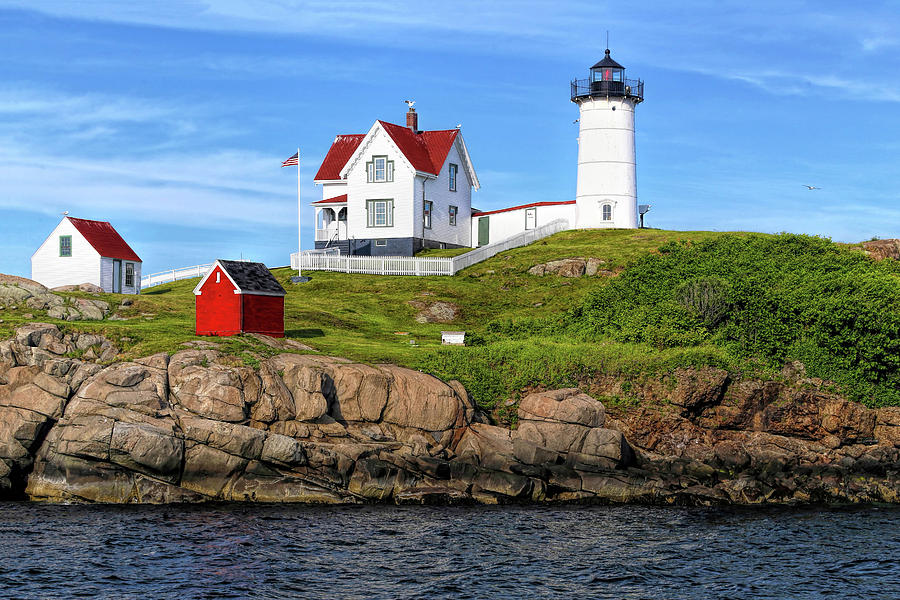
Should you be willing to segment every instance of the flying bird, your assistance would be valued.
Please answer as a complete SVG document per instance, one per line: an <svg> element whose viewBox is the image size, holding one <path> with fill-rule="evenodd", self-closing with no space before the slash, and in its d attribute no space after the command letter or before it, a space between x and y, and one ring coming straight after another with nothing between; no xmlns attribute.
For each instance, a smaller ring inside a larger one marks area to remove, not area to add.
<svg viewBox="0 0 900 600"><path fill-rule="evenodd" d="M575 119L573 122L573 124L575 124L579 122L580 121L580 117L579 119Z"/></svg>
<svg viewBox="0 0 900 600"><path fill-rule="evenodd" d="M413 100L407 100L403 101L408 105L409 108L413 108L415 101Z"/></svg>
<svg viewBox="0 0 900 600"><path fill-rule="evenodd" d="M805 187L809 190L818 190L822 188L818 187L809 185L803 185L803 187Z"/></svg>
<svg viewBox="0 0 900 600"><path fill-rule="evenodd" d="M456 128L459 129L461 129L461 125L462 126L460 122L459 124L457 124Z"/></svg>

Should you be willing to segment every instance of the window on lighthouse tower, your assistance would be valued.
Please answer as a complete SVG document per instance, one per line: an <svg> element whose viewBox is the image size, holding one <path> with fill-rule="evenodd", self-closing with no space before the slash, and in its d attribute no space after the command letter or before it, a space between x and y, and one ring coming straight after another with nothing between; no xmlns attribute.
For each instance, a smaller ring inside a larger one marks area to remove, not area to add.
<svg viewBox="0 0 900 600"><path fill-rule="evenodd" d="M609 204L604 204L602 207L602 221L612 221L612 206Z"/></svg>

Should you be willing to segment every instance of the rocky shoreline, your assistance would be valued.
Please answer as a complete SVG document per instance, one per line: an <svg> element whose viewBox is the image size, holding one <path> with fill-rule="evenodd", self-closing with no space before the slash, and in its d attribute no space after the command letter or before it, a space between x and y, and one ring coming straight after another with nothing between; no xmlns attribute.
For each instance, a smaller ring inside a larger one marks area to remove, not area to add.
<svg viewBox="0 0 900 600"><path fill-rule="evenodd" d="M494 426L476 408L461 384L392 365L371 366L325 356L282 354L251 368L213 350L195 349L106 365L84 359L84 351L113 346L99 336L62 332L54 325L33 323L18 329L14 338L0 343L0 498L60 502L158 503L220 501L320 503L392 503L629 502L659 504L857 503L900 502L900 408L869 409L825 391L823 382L805 378L798 364L787 370L782 381L734 380L718 369L686 369L638 385L611 377L588 382L580 389L536 391L521 399L515 429ZM601 403L600 398L640 398L635 407Z"/></svg>

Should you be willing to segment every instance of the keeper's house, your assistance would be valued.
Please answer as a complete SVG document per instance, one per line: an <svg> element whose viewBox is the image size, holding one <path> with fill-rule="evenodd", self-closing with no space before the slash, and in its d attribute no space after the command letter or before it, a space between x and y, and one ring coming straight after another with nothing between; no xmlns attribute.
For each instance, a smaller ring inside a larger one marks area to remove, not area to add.
<svg viewBox="0 0 900 600"><path fill-rule="evenodd" d="M274 337L284 337L284 299L286 292L264 264L252 262L217 260L213 267L194 289L196 303L196 334L208 336L229 336L241 333L259 333Z"/></svg>
<svg viewBox="0 0 900 600"><path fill-rule="evenodd" d="M56 227L31 257L32 267L31 278L49 288L87 283L97 285L106 293L140 294L141 269L142 261L109 222L74 218L66 216Z"/></svg>
<svg viewBox="0 0 900 600"><path fill-rule="evenodd" d="M315 177L315 183L323 186L323 199L313 204L316 214L316 248L338 247L342 254L390 256L410 256L424 248L454 248L471 246L471 191L480 186L460 129L419 131L416 110L409 108L406 127L377 120L366 134L340 135L336 137Z"/></svg>

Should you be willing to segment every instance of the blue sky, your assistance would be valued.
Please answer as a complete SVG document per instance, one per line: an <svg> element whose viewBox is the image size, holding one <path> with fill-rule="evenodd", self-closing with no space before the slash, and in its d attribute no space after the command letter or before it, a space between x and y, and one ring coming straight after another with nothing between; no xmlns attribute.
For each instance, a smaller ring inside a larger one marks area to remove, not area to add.
<svg viewBox="0 0 900 600"><path fill-rule="evenodd" d="M416 99L422 129L447 129L460 123L482 185L472 202L484 211L527 202L573 199L575 188L577 109L569 100L569 83L602 57L608 29L613 58L627 67L627 76L645 80L645 102L637 108L638 201L654 205L646 224L669 229L788 231L824 235L843 242L900 234L900 2L775 2L483 2L463 0L452 3L235 0L160 0L138 3L92 0L0 0L0 272L29 275L31 254L68 209L73 216L111 221L144 259L144 273L241 256L280 266L296 246L296 171L278 167L300 145L304 196L309 202L322 196L311 179L336 133L365 133L376 118L403 123L406 98ZM313 210L304 202L304 248L312 245Z"/></svg>

